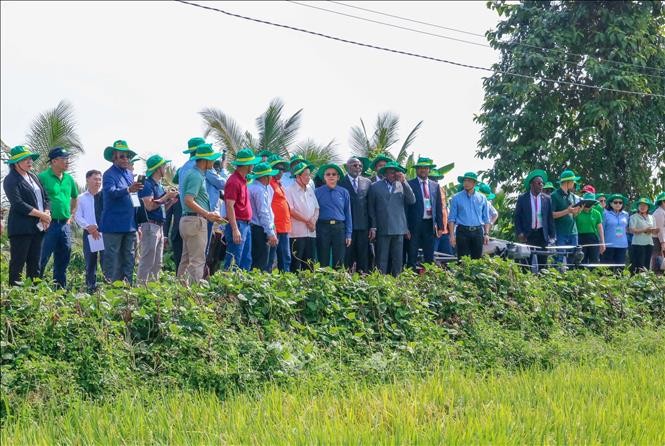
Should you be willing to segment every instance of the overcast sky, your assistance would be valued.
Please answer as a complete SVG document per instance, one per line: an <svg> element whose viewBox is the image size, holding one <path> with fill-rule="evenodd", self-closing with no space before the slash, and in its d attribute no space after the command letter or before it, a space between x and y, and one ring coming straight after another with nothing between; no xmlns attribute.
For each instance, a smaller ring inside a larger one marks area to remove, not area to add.
<svg viewBox="0 0 665 446"><path fill-rule="evenodd" d="M203 124L198 112L205 107L216 107L235 118L242 127L256 133L255 119L275 96L284 99L288 115L301 108L305 109L299 139L312 138L321 143L336 139L341 156L348 156L350 128L362 119L371 126L379 112L391 111L400 115L402 138L420 120L425 121L412 149L418 155L430 156L440 165L455 161L456 167L447 180L465 171L488 168L491 162L474 158L480 129L472 120L482 105L484 72L344 44L288 30L280 29L173 2L1 2L1 137L10 147L24 142L31 119L65 99L73 104L85 153L77 164L77 180L82 183L86 169L105 169L110 165L102 158L103 149L117 139L125 139L142 157L158 152L180 165L186 160L181 151L189 138L203 134ZM360 21L282 1L268 2L210 2L206 4L242 14L378 45L471 64L489 67L498 57L493 50ZM482 34L496 24L497 15L478 2L361 2L367 8ZM485 43L484 39L350 9L330 2L314 2L310 4L440 34Z"/></svg>

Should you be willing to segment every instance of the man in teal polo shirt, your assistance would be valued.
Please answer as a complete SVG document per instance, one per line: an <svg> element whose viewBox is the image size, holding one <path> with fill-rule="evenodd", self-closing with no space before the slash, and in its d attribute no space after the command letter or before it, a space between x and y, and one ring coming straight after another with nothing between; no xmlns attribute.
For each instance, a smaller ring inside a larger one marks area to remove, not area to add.
<svg viewBox="0 0 665 446"><path fill-rule="evenodd" d="M50 167L38 175L51 204L51 213L52 221L44 237L40 267L42 274L52 254L54 255L53 278L57 285L66 288L66 270L70 262L72 241L71 226L72 217L75 212L78 194L78 188L72 176L66 172L69 165L70 152L60 146L50 150L48 155Z"/></svg>
<svg viewBox="0 0 665 446"><path fill-rule="evenodd" d="M576 198L574 194L575 185L581 178L576 176L572 170L566 170L560 174L559 183L561 187L551 194L552 206L556 232L556 246L578 246L578 233L575 218L579 213L582 207L573 206L576 202Z"/></svg>

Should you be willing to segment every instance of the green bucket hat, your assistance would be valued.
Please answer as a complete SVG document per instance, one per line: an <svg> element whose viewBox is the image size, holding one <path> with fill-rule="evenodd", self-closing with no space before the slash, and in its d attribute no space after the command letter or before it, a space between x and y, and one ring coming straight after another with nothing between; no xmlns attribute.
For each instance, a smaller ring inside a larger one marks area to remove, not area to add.
<svg viewBox="0 0 665 446"><path fill-rule="evenodd" d="M337 171L338 174L340 179L344 176L344 172L343 171L337 164L332 163L328 163L323 165L319 168L317 172L317 176L319 176L322 180L326 171L326 170L331 169L331 168ZM311 168L309 165L310 169L311 171Z"/></svg>
<svg viewBox="0 0 665 446"><path fill-rule="evenodd" d="M222 156L221 153L214 151L211 144L204 144L197 146L196 150L191 158L195 160L208 160L213 161L218 159Z"/></svg>
<svg viewBox="0 0 665 446"><path fill-rule="evenodd" d="M598 202L596 198L596 194L590 192L586 192L582 197L583 200L587 200L594 201L594 204L598 204Z"/></svg>
<svg viewBox="0 0 665 446"><path fill-rule="evenodd" d="M30 157L34 160L38 159L40 155L31 151L28 146L22 146L16 146L11 149L9 153L9 158L6 162L7 165L15 164L21 161L26 158Z"/></svg>
<svg viewBox="0 0 665 446"><path fill-rule="evenodd" d="M386 163L393 162L394 162L394 160L388 156L383 154L379 155L371 161L370 166L374 171L376 168L376 164L380 161L385 161Z"/></svg>
<svg viewBox="0 0 665 446"><path fill-rule="evenodd" d="M429 172L428 178L434 181L438 181L444 178L444 175L441 175L436 169Z"/></svg>
<svg viewBox="0 0 665 446"><path fill-rule="evenodd" d="M103 155L106 161L112 162L113 158L113 152L118 151L123 152L127 152L128 156L130 160L136 156L137 154L129 148L126 141L122 140L118 140L113 143L113 145L105 148Z"/></svg>
<svg viewBox="0 0 665 446"><path fill-rule="evenodd" d="M547 174L544 170L538 169L534 170L532 170L525 179L523 184L526 189L530 188L530 184L533 179L537 177L541 177L544 183L548 183L548 176Z"/></svg>
<svg viewBox="0 0 665 446"><path fill-rule="evenodd" d="M292 155L289 161L290 166L293 166L294 163L305 162L306 160L302 156L298 154L293 154L295 155Z"/></svg>
<svg viewBox="0 0 665 446"><path fill-rule="evenodd" d="M623 202L624 207L626 207L627 206L629 201L628 198L623 195L618 193L613 193L615 194L612 194L607 197L607 202L611 204L614 200L619 199Z"/></svg>
<svg viewBox="0 0 665 446"><path fill-rule="evenodd" d="M665 201L665 192L661 192L656 198L655 201L655 205L658 206L664 201Z"/></svg>
<svg viewBox="0 0 665 446"><path fill-rule="evenodd" d="M138 155L136 155L130 159L130 163L133 164L141 160L140 156Z"/></svg>
<svg viewBox="0 0 665 446"><path fill-rule="evenodd" d="M230 164L237 166L255 165L261 162L261 157L255 157L254 152L248 148L244 148L237 152L234 161Z"/></svg>
<svg viewBox="0 0 665 446"><path fill-rule="evenodd" d="M424 157L419 157L417 163L412 167L416 168L423 167L421 168L426 168L435 169L436 167L432 160L430 158Z"/></svg>
<svg viewBox="0 0 665 446"><path fill-rule="evenodd" d="M292 168L291 171L292 176L296 176L301 174L305 169L309 168L311 172L313 166L305 162L301 161Z"/></svg>
<svg viewBox="0 0 665 446"><path fill-rule="evenodd" d="M266 150L263 150L258 153L258 157L265 157L269 158L275 154L269 150L265 149Z"/></svg>
<svg viewBox="0 0 665 446"><path fill-rule="evenodd" d="M460 176L457 177L459 183L463 183L464 179L470 179L476 182L478 182L478 178L477 173L473 172L466 172L464 175Z"/></svg>
<svg viewBox="0 0 665 446"><path fill-rule="evenodd" d="M496 196L492 191L490 187L490 186L485 183L481 182L482 183L479 183L477 187L477 191L485 195L488 201L492 201Z"/></svg>
<svg viewBox="0 0 665 446"><path fill-rule="evenodd" d="M406 169L405 169L396 162L392 160L388 162L377 172L381 175L385 175L384 174L387 169L394 169L399 172L404 173L406 173Z"/></svg>
<svg viewBox="0 0 665 446"><path fill-rule="evenodd" d="M171 162L171 160L167 160L157 154L150 157L146 160L146 176L150 176L161 166Z"/></svg>
<svg viewBox="0 0 665 446"><path fill-rule="evenodd" d="M548 189L553 190L555 189L554 185L550 182L548 180L543 186L543 190L544 190Z"/></svg>
<svg viewBox="0 0 665 446"><path fill-rule="evenodd" d="M370 167L371 163L371 160L367 157L358 156L356 157L362 164L362 171L363 173L367 171Z"/></svg>
<svg viewBox="0 0 665 446"><path fill-rule="evenodd" d="M247 175L248 179L252 180L267 176L274 176L280 173L278 170L272 168L268 162L260 162L262 163L256 164L252 172Z"/></svg>
<svg viewBox="0 0 665 446"><path fill-rule="evenodd" d="M635 203L635 208L638 209L639 205L642 204L647 204L650 208L655 204L648 198L644 197L640 197Z"/></svg>
<svg viewBox="0 0 665 446"><path fill-rule="evenodd" d="M566 170L561 173L559 180L559 184L560 183L568 181L573 181L577 184L581 178L581 177L576 176L574 172L571 170Z"/></svg>
<svg viewBox="0 0 665 446"><path fill-rule="evenodd" d="M202 145L206 143L204 138L199 137L195 137L188 140L188 148L181 153L187 154L191 154L195 152L198 146Z"/></svg>
<svg viewBox="0 0 665 446"><path fill-rule="evenodd" d="M274 154L272 154L267 160L267 161L273 169L274 168L286 171L287 170L289 170L289 162L278 155Z"/></svg>

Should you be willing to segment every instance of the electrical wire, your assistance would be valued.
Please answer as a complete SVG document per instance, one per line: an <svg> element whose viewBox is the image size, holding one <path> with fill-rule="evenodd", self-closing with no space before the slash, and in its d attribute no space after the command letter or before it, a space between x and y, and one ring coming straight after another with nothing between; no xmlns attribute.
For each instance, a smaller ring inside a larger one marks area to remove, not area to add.
<svg viewBox="0 0 665 446"><path fill-rule="evenodd" d="M173 0L179 3L199 8L217 12L233 17L281 28L300 32L332 40L354 45L407 56L448 64L461 67L484 71L533 80L555 84L560 84L611 92L637 95L647 97L656 97L665 98L665 95L635 91L618 89L585 84L569 81L557 80L484 67L477 66L420 54L406 51L399 50L351 40L322 33L292 26L246 16L234 13L221 9L199 4L184 0Z"/></svg>

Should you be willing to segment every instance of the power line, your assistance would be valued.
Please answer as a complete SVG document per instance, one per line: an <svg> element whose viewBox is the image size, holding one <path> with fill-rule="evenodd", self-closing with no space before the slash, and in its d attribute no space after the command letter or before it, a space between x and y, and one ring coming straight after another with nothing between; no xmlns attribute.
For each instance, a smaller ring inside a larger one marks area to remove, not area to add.
<svg viewBox="0 0 665 446"><path fill-rule="evenodd" d="M557 84L561 84L593 89L600 91L607 91L619 93L632 94L648 97L658 97L665 98L665 95L659 94L617 89L592 85L587 85L569 81L556 80L483 67L461 63L439 58L375 45L346 39L305 29L241 15L217 8L198 4L183 0L173 0L179 3L221 13L229 16L272 26L300 32L321 37L332 40L354 45L417 58L444 63L456 66L495 73Z"/></svg>
<svg viewBox="0 0 665 446"><path fill-rule="evenodd" d="M484 38L485 35L455 28L447 27L432 23L413 19L397 15L390 14L380 11L368 8L361 7L334 0L326 0L332 3L346 7L373 13L410 22L461 33ZM665 69L654 67L640 65L631 63L599 58L600 63L609 63L649 70L665 73ZM542 47L525 43L516 43L515 46L522 46L547 51L557 52L566 55L570 55L580 57L589 57L591 56L558 49ZM662 78L663 76L644 74L648 76L653 76ZM605 68L614 69L609 67Z"/></svg>

